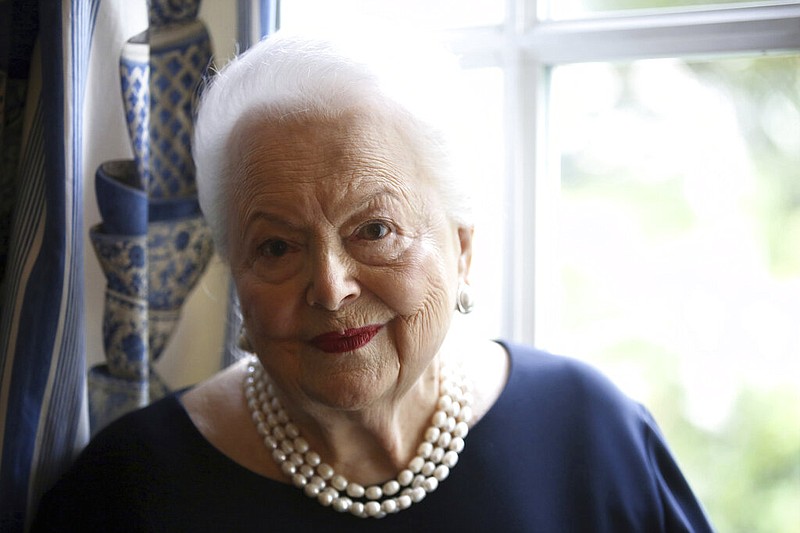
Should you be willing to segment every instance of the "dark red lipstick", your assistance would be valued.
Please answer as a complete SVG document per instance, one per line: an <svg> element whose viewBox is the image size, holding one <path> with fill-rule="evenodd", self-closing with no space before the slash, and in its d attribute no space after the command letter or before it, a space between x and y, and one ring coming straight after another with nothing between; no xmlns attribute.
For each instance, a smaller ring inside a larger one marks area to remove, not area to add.
<svg viewBox="0 0 800 533"><path fill-rule="evenodd" d="M383 326L381 325L372 325L359 328L348 329L343 332L333 332L325 333L313 338L310 342L319 349L327 353L341 353L353 351L368 344Z"/></svg>

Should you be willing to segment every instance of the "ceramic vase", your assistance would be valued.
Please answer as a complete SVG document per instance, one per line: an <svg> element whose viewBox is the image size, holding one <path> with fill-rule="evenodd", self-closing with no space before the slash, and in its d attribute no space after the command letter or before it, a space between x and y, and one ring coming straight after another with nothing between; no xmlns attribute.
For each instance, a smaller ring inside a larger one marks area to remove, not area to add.
<svg viewBox="0 0 800 533"><path fill-rule="evenodd" d="M147 404L165 394L168 389L151 366L162 354L179 320L183 304L205 269L213 253L211 237L197 203L194 166L191 155L193 105L197 91L211 58L210 40L205 25L196 19L200 0L150 0L148 4L149 29L125 42L120 58L119 74L126 121L133 154L133 160L105 162L96 173L96 190L102 221L90 230L90 237L107 281L103 323L105 363L92 368L89 375L90 418L93 433L123 413Z"/></svg>

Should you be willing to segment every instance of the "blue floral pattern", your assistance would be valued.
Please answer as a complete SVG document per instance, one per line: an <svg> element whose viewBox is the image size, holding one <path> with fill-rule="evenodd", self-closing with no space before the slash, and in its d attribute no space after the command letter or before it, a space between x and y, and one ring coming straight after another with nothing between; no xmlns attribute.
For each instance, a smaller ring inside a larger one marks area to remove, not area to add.
<svg viewBox="0 0 800 533"><path fill-rule="evenodd" d="M114 375L134 380L140 380L147 377L149 364L148 343L148 317L147 308L142 300L136 300L114 292L107 289L106 293L103 326L104 347L108 368Z"/></svg>
<svg viewBox="0 0 800 533"><path fill-rule="evenodd" d="M147 268L147 236L128 236L108 235L102 232L102 225L96 225L90 231L90 238L101 266L106 276L109 290L145 302L147 298L148 287L146 282Z"/></svg>
<svg viewBox="0 0 800 533"><path fill-rule="evenodd" d="M148 275L149 291L148 300L150 309L165 310L175 310L181 307L186 297L199 278L213 253L210 231L201 217L182 220L150 223L148 237Z"/></svg>
<svg viewBox="0 0 800 533"><path fill-rule="evenodd" d="M150 309L149 314L149 324L148 333L149 349L151 361L155 361L159 359L171 336L180 319L180 310L160 310Z"/></svg>

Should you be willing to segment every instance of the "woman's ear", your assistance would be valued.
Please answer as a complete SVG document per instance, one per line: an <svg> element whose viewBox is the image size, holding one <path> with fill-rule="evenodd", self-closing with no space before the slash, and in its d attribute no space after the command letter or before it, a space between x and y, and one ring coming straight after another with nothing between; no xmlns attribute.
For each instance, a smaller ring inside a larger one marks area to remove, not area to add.
<svg viewBox="0 0 800 533"><path fill-rule="evenodd" d="M458 269L459 279L463 281L467 281L471 263L472 253L472 242L474 230L474 227L470 226L463 226L459 225L457 231L458 232L459 252Z"/></svg>

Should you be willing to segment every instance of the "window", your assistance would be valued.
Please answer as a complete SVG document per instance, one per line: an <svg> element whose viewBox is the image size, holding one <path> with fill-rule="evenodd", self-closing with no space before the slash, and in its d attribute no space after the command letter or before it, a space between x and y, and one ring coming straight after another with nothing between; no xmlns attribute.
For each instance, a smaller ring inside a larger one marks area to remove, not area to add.
<svg viewBox="0 0 800 533"><path fill-rule="evenodd" d="M440 29L462 58L480 143L472 153L483 155L476 164L476 260L474 276L481 308L472 324L491 336L509 337L593 362L629 394L651 407L690 481L720 531L793 531L800 519L800 333L800 138L800 2L728 2L685 0L559 0L548 3L524 0L452 2L431 0L388 13ZM283 0L281 25L296 27L320 12L330 23L355 11L397 6L388 0L338 2Z"/></svg>
<svg viewBox="0 0 800 533"><path fill-rule="evenodd" d="M731 8L734 4L765 5L773 5L780 2L755 2L751 0L643 0L560 0L544 4L541 10L549 15L547 18L557 19L578 18L601 14L642 12L659 10L676 9L687 11L693 9L704 9L715 6L724 5ZM782 2L787 5L792 2Z"/></svg>

